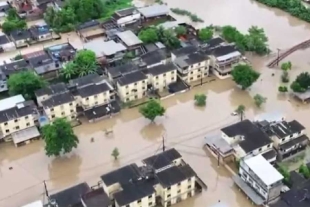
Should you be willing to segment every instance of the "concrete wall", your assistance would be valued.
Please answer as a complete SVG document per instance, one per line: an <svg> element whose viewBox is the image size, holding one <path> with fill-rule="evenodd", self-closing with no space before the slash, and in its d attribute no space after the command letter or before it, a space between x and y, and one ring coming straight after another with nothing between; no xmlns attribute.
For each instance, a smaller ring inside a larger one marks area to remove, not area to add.
<svg viewBox="0 0 310 207"><path fill-rule="evenodd" d="M117 90L120 98L123 102L127 102L137 100L142 98L146 95L147 85L147 79L140 81L130 84L123 86L121 86L118 82L117 85ZM137 90L137 92L133 92L132 90Z"/></svg>
<svg viewBox="0 0 310 207"><path fill-rule="evenodd" d="M149 83L153 83L152 84L154 88L159 90L160 91L164 91L162 90L167 89L167 86L171 83L176 82L177 78L177 72L178 71L174 70L166 73L155 76L154 76L150 74L149 77Z"/></svg>
<svg viewBox="0 0 310 207"><path fill-rule="evenodd" d="M54 108L44 108L45 113L48 117L50 121L52 121L56 118L65 118L69 121L76 119L76 101L72 101L74 102L67 103L53 107Z"/></svg>
<svg viewBox="0 0 310 207"><path fill-rule="evenodd" d="M110 102L111 101L110 96L112 95L109 90L105 92L101 93L95 95L82 98L81 96L77 96L77 98L76 100L78 105L82 106L84 109L88 109L94 107L94 106L98 106L106 104Z"/></svg>
<svg viewBox="0 0 310 207"><path fill-rule="evenodd" d="M35 126L34 119L34 117L31 113L30 115L24 116L17 119L12 119L6 122L4 122L0 123L0 127L2 132L4 136L7 136L14 132L22 130L30 127Z"/></svg>

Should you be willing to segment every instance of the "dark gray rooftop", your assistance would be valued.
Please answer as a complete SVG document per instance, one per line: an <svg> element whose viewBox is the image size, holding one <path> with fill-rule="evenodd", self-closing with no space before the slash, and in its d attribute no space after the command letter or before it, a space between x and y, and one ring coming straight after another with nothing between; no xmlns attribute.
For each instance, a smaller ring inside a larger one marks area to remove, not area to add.
<svg viewBox="0 0 310 207"><path fill-rule="evenodd" d="M82 184L79 184L70 188L68 188L62 191L52 195L50 197L56 201L58 205L58 207L64 207L75 206L81 203L81 196L88 192L90 190L89 186L85 183L80 183Z"/></svg>
<svg viewBox="0 0 310 207"><path fill-rule="evenodd" d="M62 93L68 91L67 87L66 87L65 83L56 83L58 84L53 84L48 86L48 87L40 89L36 91L35 92L36 96L50 95Z"/></svg>
<svg viewBox="0 0 310 207"><path fill-rule="evenodd" d="M115 11L115 15L116 13L119 18L121 17L124 17L130 15L132 15L135 10L136 12L136 8L134 7L130 7L132 8L127 8Z"/></svg>
<svg viewBox="0 0 310 207"><path fill-rule="evenodd" d="M172 50L172 54L173 54L177 57L185 55L189 55L189 54L197 52L198 48L197 50L197 47L193 46L188 46L186 47L180 48L173 51Z"/></svg>
<svg viewBox="0 0 310 207"><path fill-rule="evenodd" d="M10 31L10 35L15 41L24 40L31 38L31 33L27 30L15 30L11 32Z"/></svg>
<svg viewBox="0 0 310 207"><path fill-rule="evenodd" d="M178 159L182 157L180 153L176 150L173 147L172 149L166 150L166 151L153 156L147 158L142 161L143 162L146 164L151 166L155 169L159 169L167 166L171 164L173 160Z"/></svg>
<svg viewBox="0 0 310 207"><path fill-rule="evenodd" d="M292 135L295 133L301 132L301 131L305 129L305 127L298 122L299 121L294 120L290 122L283 121L279 123L275 124L271 126L271 129L274 134L280 138L284 138L284 137Z"/></svg>
<svg viewBox="0 0 310 207"><path fill-rule="evenodd" d="M159 50L152 51L145 54L141 56L141 60L147 65L152 65L158 63L159 63L164 60L167 59L167 55L165 49L157 49Z"/></svg>
<svg viewBox="0 0 310 207"><path fill-rule="evenodd" d="M2 45L10 42L6 35L4 35L4 34L0 36L0 45Z"/></svg>
<svg viewBox="0 0 310 207"><path fill-rule="evenodd" d="M6 76L8 76L12 74L20 71L24 71L29 69L30 67L29 63L28 63L23 59L15 61L14 61L10 63L5 63L2 65L0 67L3 72Z"/></svg>
<svg viewBox="0 0 310 207"><path fill-rule="evenodd" d="M111 205L111 203L110 199L104 191L102 187L99 188L95 190L90 191L87 193L83 195L82 194L82 199L86 206L87 207L107 207Z"/></svg>
<svg viewBox="0 0 310 207"><path fill-rule="evenodd" d="M116 183L120 183L121 185L128 184L130 180L137 179L142 176L141 175L138 166L135 164L132 164L125 166L114 171L108 173L101 176L102 181L104 182L107 187Z"/></svg>
<svg viewBox="0 0 310 207"><path fill-rule="evenodd" d="M37 38L38 37L46 34L51 33L50 28L48 25L43 25L37 26L39 25L34 25L35 26L31 26L29 29L30 33L31 31L32 36Z"/></svg>
<svg viewBox="0 0 310 207"><path fill-rule="evenodd" d="M28 105L18 104L20 106L16 107L18 106L12 108L1 111L0 112L0 121L1 123L6 122L10 120L13 120L24 116L31 115L33 112L34 114L33 106Z"/></svg>
<svg viewBox="0 0 310 207"><path fill-rule="evenodd" d="M140 71L137 71L123 75L123 77L122 77L117 80L120 85L122 86L134 83L140 81L147 79L147 76L143 73Z"/></svg>
<svg viewBox="0 0 310 207"><path fill-rule="evenodd" d="M177 70L177 68L174 64L170 62L170 63L160 65L156 66L153 67L148 70L150 74L153 74L151 75L155 76L165 73L175 70Z"/></svg>
<svg viewBox="0 0 310 207"><path fill-rule="evenodd" d="M126 74L134 71L138 71L139 70L138 66L134 64L131 62L128 63L114 67L111 67L107 68L108 73L109 72L113 79L120 77L122 74Z"/></svg>
<svg viewBox="0 0 310 207"><path fill-rule="evenodd" d="M203 61L207 60L207 56L204 55L200 53L191 53L191 54L184 56L179 57L175 59L175 62L179 67L184 68L194 64L199 63Z"/></svg>
<svg viewBox="0 0 310 207"><path fill-rule="evenodd" d="M195 176L195 174L193 170L191 169L189 165L188 165L180 167L174 166L159 172L156 175L159 182L164 188L166 188L176 184Z"/></svg>
<svg viewBox="0 0 310 207"><path fill-rule="evenodd" d="M212 51L214 52L212 52L214 56L218 57L222 56L238 51L235 47L236 46L228 45L226 46L222 46L217 48Z"/></svg>
<svg viewBox="0 0 310 207"><path fill-rule="evenodd" d="M100 24L101 23L97 20L91 20L80 24L77 26L77 30L81 30L86 29L93 27L99 26Z"/></svg>
<svg viewBox="0 0 310 207"><path fill-rule="evenodd" d="M272 143L271 139L269 138L267 134L266 134L252 122L248 120L245 120L231 125L227 127L221 129L221 131L227 135L229 137L234 137L238 135L244 136L244 140L242 140L239 144L243 149L246 153L250 152L254 150L269 144Z"/></svg>
<svg viewBox="0 0 310 207"><path fill-rule="evenodd" d="M74 97L68 92L64 93L63 93L55 95L48 99L44 101L42 101L42 104L44 108L52 108L56 106L71 102L75 101L74 100Z"/></svg>
<svg viewBox="0 0 310 207"><path fill-rule="evenodd" d="M46 52L42 50L43 51L39 51L31 53L24 55L24 57L29 63L33 68L40 67L44 65L48 65L54 62L54 61Z"/></svg>
<svg viewBox="0 0 310 207"><path fill-rule="evenodd" d="M102 78L96 73L92 73L94 74L90 74L85 76L70 80L69 83L69 87L75 87L73 86L79 87L95 83L96 82L98 82L96 81Z"/></svg>
<svg viewBox="0 0 310 207"><path fill-rule="evenodd" d="M104 83L98 84L93 84L78 88L77 90L79 95L83 98L86 97L98 94L108 91L112 89L105 81Z"/></svg>
<svg viewBox="0 0 310 207"><path fill-rule="evenodd" d="M119 105L116 101L112 101L108 104L107 104L95 107L92 108L84 111L84 113L86 117L88 120L92 120L107 116L107 115L119 113L121 109Z"/></svg>

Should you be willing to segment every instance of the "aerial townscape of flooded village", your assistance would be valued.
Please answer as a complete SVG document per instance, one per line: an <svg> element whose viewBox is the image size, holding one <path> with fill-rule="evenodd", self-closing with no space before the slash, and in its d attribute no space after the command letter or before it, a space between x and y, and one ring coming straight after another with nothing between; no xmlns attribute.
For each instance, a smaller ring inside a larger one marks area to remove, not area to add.
<svg viewBox="0 0 310 207"><path fill-rule="evenodd" d="M308 0L277 1L273 0L55 0L0 0L0 207L242 207L310 207L310 64L310 5Z"/></svg>

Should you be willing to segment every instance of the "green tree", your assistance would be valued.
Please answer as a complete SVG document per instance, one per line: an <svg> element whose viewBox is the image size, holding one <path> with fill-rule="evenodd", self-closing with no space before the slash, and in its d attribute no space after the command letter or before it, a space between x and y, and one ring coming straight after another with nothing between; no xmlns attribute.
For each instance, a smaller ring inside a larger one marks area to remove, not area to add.
<svg viewBox="0 0 310 207"><path fill-rule="evenodd" d="M145 29L140 31L138 35L139 39L144 43L154 43L159 41L158 32L157 34L157 29L152 27Z"/></svg>
<svg viewBox="0 0 310 207"><path fill-rule="evenodd" d="M162 107L160 103L152 99L152 100L149 101L139 109L140 113L146 118L150 120L152 121L150 122L154 122L155 118L158 116L163 116L165 113L165 109L166 108Z"/></svg>
<svg viewBox="0 0 310 207"><path fill-rule="evenodd" d="M281 76L281 81L284 83L288 83L290 81L288 72L287 71L283 71L283 72Z"/></svg>
<svg viewBox="0 0 310 207"><path fill-rule="evenodd" d="M199 106L204 106L206 105L206 101L207 97L205 94L196 94L194 98L195 102L196 105Z"/></svg>
<svg viewBox="0 0 310 207"><path fill-rule="evenodd" d="M163 44L168 48L170 49L174 49L180 47L180 43L181 44L179 39L177 38L172 30L164 30L162 38L160 39Z"/></svg>
<svg viewBox="0 0 310 207"><path fill-rule="evenodd" d="M118 148L114 148L112 152L111 156L113 156L115 160L117 160L119 156L119 152Z"/></svg>
<svg viewBox="0 0 310 207"><path fill-rule="evenodd" d="M295 92L305 92L310 86L310 74L308 72L304 72L300 74L296 77L295 81L291 84L291 89Z"/></svg>
<svg viewBox="0 0 310 207"><path fill-rule="evenodd" d="M288 92L288 88L285 86L279 86L278 89L279 92L284 92L282 93Z"/></svg>
<svg viewBox="0 0 310 207"><path fill-rule="evenodd" d="M284 178L284 184L286 184L286 185L290 183L290 174L287 168L281 165L280 165L277 170L278 170L281 175L282 173L282 175Z"/></svg>
<svg viewBox="0 0 310 207"><path fill-rule="evenodd" d="M67 80L69 80L75 78L76 78L76 77L78 73L78 69L77 71L78 66L72 61L71 61L67 63L61 71L62 76Z"/></svg>
<svg viewBox="0 0 310 207"><path fill-rule="evenodd" d="M199 30L198 34L198 38L202 41L205 42L209 40L213 37L213 29L209 28L204 28L200 30Z"/></svg>
<svg viewBox="0 0 310 207"><path fill-rule="evenodd" d="M233 79L236 83L237 84L241 86L243 90L244 90L249 87L259 78L260 74L252 69L252 67L248 65L238 64L240 65L235 66L232 71L232 75Z"/></svg>
<svg viewBox="0 0 310 207"><path fill-rule="evenodd" d="M182 26L179 26L174 29L174 30L177 36L179 36L186 35L187 31L186 27Z"/></svg>
<svg viewBox="0 0 310 207"><path fill-rule="evenodd" d="M262 96L263 95L257 94L254 96L254 101L256 106L260 108L262 105L263 104L267 101L267 98Z"/></svg>
<svg viewBox="0 0 310 207"><path fill-rule="evenodd" d="M243 105L239 105L235 111L240 117L240 120L243 121L245 109L245 106Z"/></svg>
<svg viewBox="0 0 310 207"><path fill-rule="evenodd" d="M79 142L79 141L72 128L70 124L66 119L62 118L57 118L50 124L43 126L42 131L42 136L45 142L45 151L47 156L58 156L63 153L67 153L71 152L73 148L76 148Z"/></svg>
<svg viewBox="0 0 310 207"><path fill-rule="evenodd" d="M16 73L10 76L7 83L8 85L9 93L12 95L16 95L21 94L23 95L25 99L34 99L35 97L35 91L46 86L46 82L41 79L41 78L30 71L21 71L23 72Z"/></svg>
<svg viewBox="0 0 310 207"><path fill-rule="evenodd" d="M98 68L96 63L93 62L93 63L86 65L84 65L80 66L78 72L80 77L87 76L85 75L96 73L97 69Z"/></svg>
<svg viewBox="0 0 310 207"><path fill-rule="evenodd" d="M76 54L76 58L75 56L74 61L79 67L87 65L92 65L90 64L96 63L96 56L95 52L94 52L90 50L81 50Z"/></svg>
<svg viewBox="0 0 310 207"><path fill-rule="evenodd" d="M281 64L281 68L284 72L288 72L286 71L291 70L292 66L291 62L289 61L287 62L285 62Z"/></svg>
<svg viewBox="0 0 310 207"><path fill-rule="evenodd" d="M48 7L44 15L44 18L47 23L47 24L51 26L55 32L68 32L72 31L75 27L75 25L77 22L76 14L75 14L73 9L70 7L63 8L60 10L55 11L54 8L50 7Z"/></svg>
<svg viewBox="0 0 310 207"><path fill-rule="evenodd" d="M13 20L7 20L3 23L1 27L2 27L2 31L7 34L8 34L13 31L16 30L21 29L25 29L27 28L27 24L26 24L25 20L15 19Z"/></svg>
<svg viewBox="0 0 310 207"><path fill-rule="evenodd" d="M302 164L299 168L299 173L301 173L306 179L310 178L310 171L308 167L304 164Z"/></svg>

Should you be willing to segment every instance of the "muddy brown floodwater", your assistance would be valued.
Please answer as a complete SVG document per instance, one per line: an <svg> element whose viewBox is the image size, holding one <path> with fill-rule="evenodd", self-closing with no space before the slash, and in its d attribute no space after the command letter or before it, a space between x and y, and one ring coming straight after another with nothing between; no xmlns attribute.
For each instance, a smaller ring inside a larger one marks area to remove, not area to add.
<svg viewBox="0 0 310 207"><path fill-rule="evenodd" d="M275 55L271 53L269 57L261 58L249 55L253 65L261 74L260 79L252 86L250 91L242 91L236 87L232 80L217 80L187 92L162 101L167 110L166 116L157 119L155 124L151 124L139 115L138 109L123 110L117 117L91 124L86 123L74 129L80 140L79 147L69 154L60 158L49 158L45 156L43 141L38 141L16 149L11 143L0 144L0 207L19 207L23 204L38 199L43 199L43 180L45 180L50 193L54 193L62 189L82 181L86 181L91 185L95 184L102 174L120 166L139 160L160 150L161 144L161 135L166 137L167 147L174 147L178 149L185 159L208 185L208 190L195 197L176 205L180 207L192 206L199 207L208 207L220 200L229 203L231 207L252 207L243 194L238 191L234 185L230 174L222 167L218 168L215 160L203 150L203 136L209 133L216 133L218 129L237 120L229 114L240 104L244 104L246 108L246 118L252 118L256 115L264 112L281 111L286 113L288 119L297 119L310 130L309 113L309 106L297 102L288 95L278 95L277 88L280 82L281 70L265 68L266 62ZM227 24L234 25L244 31L253 24L264 28L269 38L270 47L274 50L278 48L285 49L310 37L310 25L298 20L279 10L270 9L251 0L190 0L168 0L168 5L172 7L180 7L195 13L204 19L206 24L222 25ZM296 52L286 59L292 61L294 69L290 72L292 80L299 72L308 69L310 49ZM195 93L207 93L207 104L205 108L198 108L194 106L193 99ZM258 93L268 97L266 105L261 109L257 109L253 104L252 96ZM114 147L118 147L121 155L119 162L113 162L110 155ZM105 136L104 129L113 129L113 135ZM72 37L72 42L78 46L82 46L80 40ZM6 59L7 55L1 54L0 59ZM32 49L27 47L23 52ZM95 142L90 142L93 137Z"/></svg>

